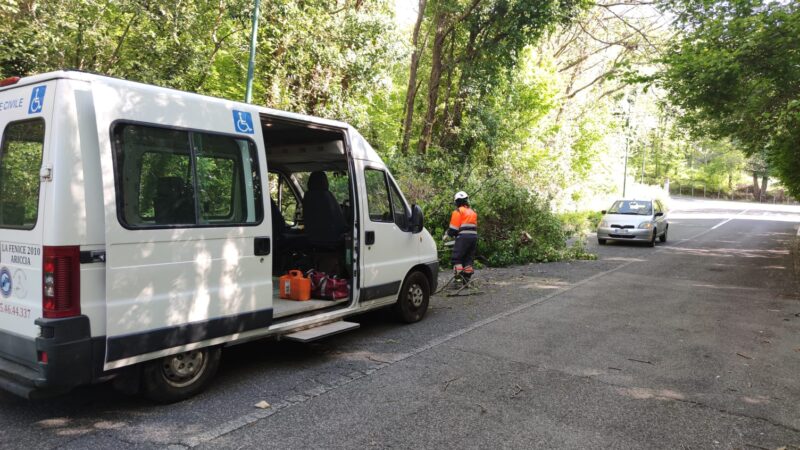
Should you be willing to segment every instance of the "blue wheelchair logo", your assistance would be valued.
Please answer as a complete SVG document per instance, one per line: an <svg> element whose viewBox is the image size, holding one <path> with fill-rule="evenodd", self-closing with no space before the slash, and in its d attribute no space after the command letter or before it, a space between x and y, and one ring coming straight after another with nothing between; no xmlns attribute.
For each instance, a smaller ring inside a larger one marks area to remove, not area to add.
<svg viewBox="0 0 800 450"><path fill-rule="evenodd" d="M250 113L236 110L233 110L233 114L234 126L237 132L249 134L253 134L254 132L252 117Z"/></svg>
<svg viewBox="0 0 800 450"><path fill-rule="evenodd" d="M10 273L7 268L3 267L0 271L0 293L2 297L7 298L11 295L12 289L12 278Z"/></svg>
<svg viewBox="0 0 800 450"><path fill-rule="evenodd" d="M39 86L34 88L32 92L30 101L28 114L33 114L41 112L43 107L46 88L48 86Z"/></svg>

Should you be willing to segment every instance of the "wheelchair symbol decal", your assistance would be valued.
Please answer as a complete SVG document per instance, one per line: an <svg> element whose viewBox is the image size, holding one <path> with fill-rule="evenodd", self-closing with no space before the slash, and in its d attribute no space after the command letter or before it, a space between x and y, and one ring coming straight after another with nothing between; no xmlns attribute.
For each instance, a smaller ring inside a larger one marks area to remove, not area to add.
<svg viewBox="0 0 800 450"><path fill-rule="evenodd" d="M250 113L236 110L233 110L233 114L234 126L237 132L249 134L253 134L254 132L252 117Z"/></svg>
<svg viewBox="0 0 800 450"><path fill-rule="evenodd" d="M32 92L30 101L28 114L33 114L41 112L43 107L46 86L39 86L34 88Z"/></svg>

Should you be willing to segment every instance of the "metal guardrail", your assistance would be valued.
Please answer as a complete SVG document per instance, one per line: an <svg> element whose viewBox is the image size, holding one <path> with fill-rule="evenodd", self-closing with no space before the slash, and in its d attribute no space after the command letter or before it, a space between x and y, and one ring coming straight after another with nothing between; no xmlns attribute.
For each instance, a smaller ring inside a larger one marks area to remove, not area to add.
<svg viewBox="0 0 800 450"><path fill-rule="evenodd" d="M744 201L758 203L780 204L793 205L800 205L800 201L787 195L783 191L779 191L779 195L769 193L760 200L756 199L751 188L743 192L741 191L726 192L721 190L709 190L703 185L683 185L675 183L670 186L670 195L676 195L695 198L700 198L739 201Z"/></svg>

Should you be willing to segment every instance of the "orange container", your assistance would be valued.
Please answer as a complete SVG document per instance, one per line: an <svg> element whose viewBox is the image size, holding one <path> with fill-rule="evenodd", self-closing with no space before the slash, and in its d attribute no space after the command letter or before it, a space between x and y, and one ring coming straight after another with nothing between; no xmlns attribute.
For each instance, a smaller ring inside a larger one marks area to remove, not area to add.
<svg viewBox="0 0 800 450"><path fill-rule="evenodd" d="M311 284L310 279L305 277L301 271L297 270L290 270L287 274L279 278L279 298L301 301L309 300L311 297Z"/></svg>

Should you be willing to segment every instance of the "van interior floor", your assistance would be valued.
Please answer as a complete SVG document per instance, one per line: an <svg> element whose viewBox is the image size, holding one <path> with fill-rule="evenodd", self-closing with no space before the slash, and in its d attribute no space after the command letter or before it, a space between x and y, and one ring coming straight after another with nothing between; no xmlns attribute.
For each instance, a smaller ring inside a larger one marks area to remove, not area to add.
<svg viewBox="0 0 800 450"><path fill-rule="evenodd" d="M287 300L279 298L278 278L274 278L273 283L273 319L277 319L308 312L332 307L343 303L347 303L350 299L346 298L338 300L317 300L313 299L304 301Z"/></svg>

